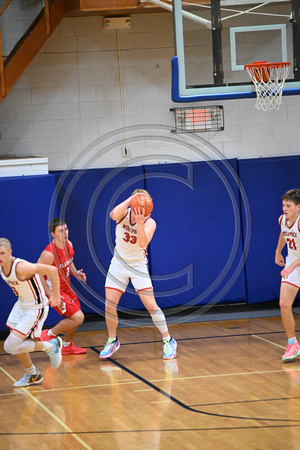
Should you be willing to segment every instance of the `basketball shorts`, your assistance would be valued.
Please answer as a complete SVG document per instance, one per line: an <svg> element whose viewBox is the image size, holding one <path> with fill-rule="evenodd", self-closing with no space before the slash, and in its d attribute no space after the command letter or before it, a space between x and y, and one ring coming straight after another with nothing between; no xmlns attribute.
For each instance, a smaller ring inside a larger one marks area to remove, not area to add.
<svg viewBox="0 0 300 450"><path fill-rule="evenodd" d="M105 284L105 288L115 289L124 293L126 289L130 278L136 292L147 289L152 289L152 282L149 274L147 262L146 260L135 262L126 263L125 261L121 261L114 256L112 259L107 275Z"/></svg>
<svg viewBox="0 0 300 450"><path fill-rule="evenodd" d="M60 291L60 295L64 298L61 301L59 306L54 308L61 316L70 317L71 317L77 312L82 309L81 308L80 303L74 291L70 288L69 289L64 291Z"/></svg>
<svg viewBox="0 0 300 450"><path fill-rule="evenodd" d="M14 330L20 333L25 336L31 335L31 338L39 338L45 321L47 317L49 309L49 306L47 305L39 309L35 309L22 306L19 301L17 301L11 311L7 320L6 326L12 330Z"/></svg>
<svg viewBox="0 0 300 450"><path fill-rule="evenodd" d="M300 290L300 267L296 267L292 273L286 278L282 278L281 281L287 283L291 284L299 288ZM293 260L290 259L288 255L286 258L286 266L289 266L291 263L292 265Z"/></svg>

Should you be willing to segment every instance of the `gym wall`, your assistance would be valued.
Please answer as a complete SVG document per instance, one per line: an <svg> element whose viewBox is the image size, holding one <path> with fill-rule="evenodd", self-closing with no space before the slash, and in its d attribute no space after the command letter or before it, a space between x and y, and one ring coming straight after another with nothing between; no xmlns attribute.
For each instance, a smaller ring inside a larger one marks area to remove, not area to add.
<svg viewBox="0 0 300 450"><path fill-rule="evenodd" d="M104 314L104 285L106 273L112 256L114 244L114 225L107 215L113 206L128 197L136 187L145 188L151 193L155 204L152 216L157 223L157 229L149 248L149 264L158 303L163 309L199 305L242 302L249 303L270 301L278 298L280 285L280 267L274 264L274 254L280 230L278 220L281 213L281 195L288 189L298 187L299 156L258 159L200 162L181 164L159 164L113 169L95 169L55 173L43 176L0 179L1 184L3 220L1 226L1 234L12 241L14 255L35 262L49 241L47 225L50 215L60 215L66 218L75 251L75 264L78 269L83 269L87 276L86 286L73 279L73 286L81 301L84 313ZM4 330L7 317L16 298L5 282L0 283L0 293L2 304L0 330ZM142 310L141 303L130 285L128 291L121 299L120 311ZM59 317L52 309L45 325L53 325Z"/></svg>

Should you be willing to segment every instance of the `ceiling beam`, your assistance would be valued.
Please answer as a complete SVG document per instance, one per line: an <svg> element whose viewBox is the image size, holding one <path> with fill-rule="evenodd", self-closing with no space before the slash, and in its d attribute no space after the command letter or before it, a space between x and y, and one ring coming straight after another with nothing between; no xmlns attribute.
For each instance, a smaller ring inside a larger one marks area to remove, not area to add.
<svg viewBox="0 0 300 450"><path fill-rule="evenodd" d="M146 1L134 0L66 0L66 17L75 17L91 15L107 15L136 14L142 13L143 14L160 12L158 13L166 12L165 9L161 8ZM192 3L202 5L210 5L211 0L193 0ZM172 1L164 0L162 1L168 5L172 5Z"/></svg>
<svg viewBox="0 0 300 450"><path fill-rule="evenodd" d="M66 0L66 17L75 17L97 15L111 15L109 16L124 14L128 14L132 13L135 14L139 13L158 12L162 12L162 9L155 6L148 2L142 3L138 0Z"/></svg>

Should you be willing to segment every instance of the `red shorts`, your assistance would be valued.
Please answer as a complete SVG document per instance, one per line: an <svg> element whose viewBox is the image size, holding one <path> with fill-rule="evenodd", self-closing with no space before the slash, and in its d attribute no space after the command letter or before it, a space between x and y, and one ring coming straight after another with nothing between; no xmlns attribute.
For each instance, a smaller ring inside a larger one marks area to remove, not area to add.
<svg viewBox="0 0 300 450"><path fill-rule="evenodd" d="M81 309L80 303L76 295L73 290L70 287L69 289L64 291L60 291L60 295L64 298L63 299L58 307L54 307L55 310L62 316L70 317L72 316Z"/></svg>

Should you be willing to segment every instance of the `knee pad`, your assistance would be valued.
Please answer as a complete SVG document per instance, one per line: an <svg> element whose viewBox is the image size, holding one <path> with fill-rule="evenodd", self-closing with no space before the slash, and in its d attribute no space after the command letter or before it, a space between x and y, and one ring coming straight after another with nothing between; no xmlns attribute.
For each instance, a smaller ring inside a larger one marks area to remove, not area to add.
<svg viewBox="0 0 300 450"><path fill-rule="evenodd" d="M19 346L21 345L23 341L19 338L15 336L12 334L10 334L7 338L4 343L4 349L7 353L12 354L16 354L20 353L18 350Z"/></svg>

